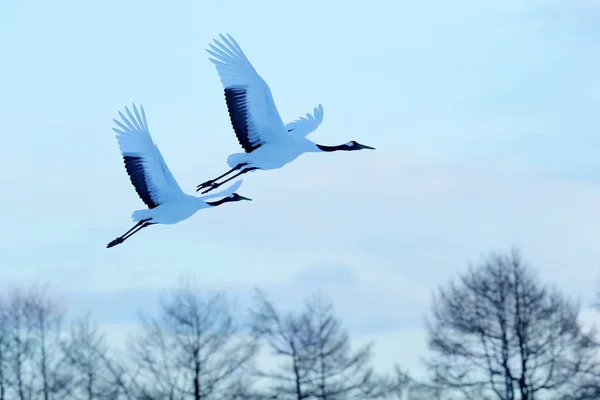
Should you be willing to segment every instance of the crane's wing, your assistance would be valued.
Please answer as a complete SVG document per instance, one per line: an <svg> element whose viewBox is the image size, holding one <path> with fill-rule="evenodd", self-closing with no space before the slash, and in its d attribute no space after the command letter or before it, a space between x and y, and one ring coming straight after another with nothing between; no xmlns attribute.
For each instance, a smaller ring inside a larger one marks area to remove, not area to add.
<svg viewBox="0 0 600 400"><path fill-rule="evenodd" d="M208 59L215 65L221 81L224 87L226 103L228 108L231 122L239 143L248 154L263 144L278 142L290 137L287 132L275 104L269 87L263 79L257 73L233 37L220 35L222 42L215 39L215 44L209 44L210 48L205 50L213 57Z"/></svg>
<svg viewBox="0 0 600 400"><path fill-rule="evenodd" d="M323 118L323 108L320 103L317 108L316 106L313 111L314 116L309 113L306 114L306 117L302 117L290 123L286 124L285 128L292 136L305 137L312 132L315 131L322 122Z"/></svg>
<svg viewBox="0 0 600 400"><path fill-rule="evenodd" d="M119 111L119 115L123 122L113 119L119 128L112 128L117 134L118 145L123 156L126 169L132 183L141 199L149 208L153 208L166 201L170 197L184 194L166 164L158 148L153 142L149 130L143 106L141 108L141 117L134 103L133 108L135 116L125 107L128 118Z"/></svg>

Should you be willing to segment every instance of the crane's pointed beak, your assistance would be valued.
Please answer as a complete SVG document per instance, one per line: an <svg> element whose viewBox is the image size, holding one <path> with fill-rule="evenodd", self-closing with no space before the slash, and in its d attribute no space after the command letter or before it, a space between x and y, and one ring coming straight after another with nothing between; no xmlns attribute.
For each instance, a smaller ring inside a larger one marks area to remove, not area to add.
<svg viewBox="0 0 600 400"><path fill-rule="evenodd" d="M370 146L365 145L361 145L361 149L368 149L375 150L375 148Z"/></svg>
<svg viewBox="0 0 600 400"><path fill-rule="evenodd" d="M254 201L250 198L249 198L242 196L239 196L239 197L241 200Z"/></svg>

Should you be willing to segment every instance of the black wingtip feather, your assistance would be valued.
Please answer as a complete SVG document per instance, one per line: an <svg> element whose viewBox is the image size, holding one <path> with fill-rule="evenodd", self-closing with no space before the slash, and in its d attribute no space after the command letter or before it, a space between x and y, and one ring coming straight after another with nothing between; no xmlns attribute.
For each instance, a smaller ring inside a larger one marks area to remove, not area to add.
<svg viewBox="0 0 600 400"><path fill-rule="evenodd" d="M127 172L134 187L139 196L146 205L151 209L158 206L151 197L146 180L141 157L125 155L123 157Z"/></svg>
<svg viewBox="0 0 600 400"><path fill-rule="evenodd" d="M246 101L246 90L242 88L225 88L225 97L232 125L237 137L238 141L247 154L261 146L260 142L258 143L252 143L249 138L248 123L248 113Z"/></svg>

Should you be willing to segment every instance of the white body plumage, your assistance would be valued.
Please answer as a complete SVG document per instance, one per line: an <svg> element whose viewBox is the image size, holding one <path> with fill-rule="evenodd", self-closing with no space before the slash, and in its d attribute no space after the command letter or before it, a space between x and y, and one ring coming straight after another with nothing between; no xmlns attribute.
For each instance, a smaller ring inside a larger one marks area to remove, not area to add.
<svg viewBox="0 0 600 400"><path fill-rule="evenodd" d="M280 168L293 161L301 155L310 152L320 152L321 150L317 147L315 143L306 138L287 138L283 141L261 146L249 153L235 153L230 155L227 159L227 163L231 169L241 163L245 163L250 167L254 167L263 170L270 170Z"/></svg>
<svg viewBox="0 0 600 400"><path fill-rule="evenodd" d="M148 219L155 223L164 224L175 224L188 218L195 214L199 210L211 207L204 200L194 196L184 194L184 195L161 204L156 207L157 208L135 210L132 215L133 222L137 222Z"/></svg>

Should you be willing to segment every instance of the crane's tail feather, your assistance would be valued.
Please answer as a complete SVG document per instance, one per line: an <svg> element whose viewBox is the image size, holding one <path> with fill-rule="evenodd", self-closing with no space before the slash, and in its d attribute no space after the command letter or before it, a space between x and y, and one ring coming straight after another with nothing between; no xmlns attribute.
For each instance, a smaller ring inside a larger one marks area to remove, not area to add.
<svg viewBox="0 0 600 400"><path fill-rule="evenodd" d="M198 197L203 200L204 200L212 198L221 197L226 197L232 194L242 185L243 179L240 179L226 189L216 193L213 193Z"/></svg>
<svg viewBox="0 0 600 400"><path fill-rule="evenodd" d="M131 216L133 221L137 222L151 218L151 214L150 209L145 209L141 210L135 210Z"/></svg>
<svg viewBox="0 0 600 400"><path fill-rule="evenodd" d="M240 164L246 163L247 161L247 154L245 153L235 153L230 155L229 155L226 161L228 165L230 168L234 168Z"/></svg>

